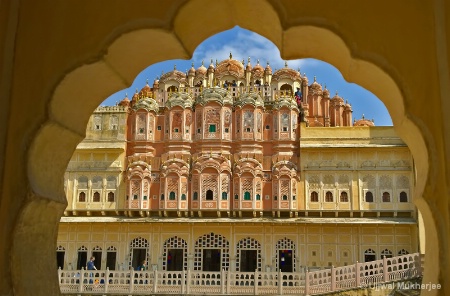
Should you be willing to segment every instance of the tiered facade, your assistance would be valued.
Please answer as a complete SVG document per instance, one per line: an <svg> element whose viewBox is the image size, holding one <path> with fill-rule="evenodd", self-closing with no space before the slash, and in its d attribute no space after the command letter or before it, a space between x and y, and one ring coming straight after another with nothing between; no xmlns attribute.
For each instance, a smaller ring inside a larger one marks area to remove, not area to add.
<svg viewBox="0 0 450 296"><path fill-rule="evenodd" d="M416 252L418 247L416 213L411 200L413 176L411 155L407 147L395 134L392 127L374 127L373 121L362 119L352 122L352 107L336 94L333 98L315 79L309 86L307 77L287 66L272 73L270 66L254 65L234 60L231 55L228 59L182 73L175 68L135 93L131 101L126 97L118 106L97 108L87 126L87 136L74 153L65 176L65 187L69 204L61 223L58 241L58 265L67 269L84 268L87 255L96 254L98 268L122 269L135 268L144 261L157 270L233 270L242 271L267 270L298 271L305 267L339 265L378 259L383 255L388 256Z"/></svg>

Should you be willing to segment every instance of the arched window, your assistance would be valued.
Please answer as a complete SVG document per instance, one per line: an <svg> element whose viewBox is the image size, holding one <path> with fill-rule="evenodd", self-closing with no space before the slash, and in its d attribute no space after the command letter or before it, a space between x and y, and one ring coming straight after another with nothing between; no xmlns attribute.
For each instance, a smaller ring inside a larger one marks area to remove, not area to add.
<svg viewBox="0 0 450 296"><path fill-rule="evenodd" d="M227 200L227 192L222 192L222 200Z"/></svg>
<svg viewBox="0 0 450 296"><path fill-rule="evenodd" d="M175 86L171 86L167 88L167 92L178 92L178 88Z"/></svg>
<svg viewBox="0 0 450 296"><path fill-rule="evenodd" d="M93 196L93 202L100 202L100 194L99 192L95 192Z"/></svg>
<svg viewBox="0 0 450 296"><path fill-rule="evenodd" d="M115 201L115 197L113 192L109 192L108 195L108 202L114 202Z"/></svg>
<svg viewBox="0 0 450 296"><path fill-rule="evenodd" d="M251 200L250 191L249 193L248 191L244 193L244 200Z"/></svg>
<svg viewBox="0 0 450 296"><path fill-rule="evenodd" d="M171 191L173 192L170 192L169 196L169 200L175 200L175 192Z"/></svg>
<svg viewBox="0 0 450 296"><path fill-rule="evenodd" d="M184 194L181 195L181 200L186 200L186 195Z"/></svg>
<svg viewBox="0 0 450 296"><path fill-rule="evenodd" d="M198 200L198 192L194 192L193 196L193 200Z"/></svg>
<svg viewBox="0 0 450 296"><path fill-rule="evenodd" d="M344 191L342 191L340 195L340 202L346 202L350 201L348 199L348 193Z"/></svg>
<svg viewBox="0 0 450 296"><path fill-rule="evenodd" d="M332 192L328 191L327 190L325 197L325 202L333 202L333 196Z"/></svg>
<svg viewBox="0 0 450 296"><path fill-rule="evenodd" d="M260 194L257 194L256 196L256 200L260 200L261 199Z"/></svg>
<svg viewBox="0 0 450 296"><path fill-rule="evenodd" d="M367 191L365 195L365 201L368 202L373 202L373 196L372 192L368 191Z"/></svg>
<svg viewBox="0 0 450 296"><path fill-rule="evenodd" d="M164 194L161 194L160 199L160 200L164 200Z"/></svg>
<svg viewBox="0 0 450 296"><path fill-rule="evenodd" d="M390 199L390 193L388 192L383 192L382 199L383 202L388 202L392 201Z"/></svg>
<svg viewBox="0 0 450 296"><path fill-rule="evenodd" d="M402 191L400 194L399 199L400 202L408 202L408 197L406 192Z"/></svg>
<svg viewBox="0 0 450 296"><path fill-rule="evenodd" d="M213 200L213 191L211 190L207 190L206 193L206 200Z"/></svg>
<svg viewBox="0 0 450 296"><path fill-rule="evenodd" d="M316 191L314 191L310 193L310 201L313 202L317 202L319 201L318 194Z"/></svg>
<svg viewBox="0 0 450 296"><path fill-rule="evenodd" d="M384 249L381 253L381 260L384 257L388 258L392 258L393 256L391 251L387 249Z"/></svg>
<svg viewBox="0 0 450 296"><path fill-rule="evenodd" d="M86 193L84 192L80 192L78 198L78 202L85 202L86 200Z"/></svg>
<svg viewBox="0 0 450 296"><path fill-rule="evenodd" d="M282 91L282 94L291 95L293 94L292 90L292 86L288 84L284 84L280 87L280 91Z"/></svg>
<svg viewBox="0 0 450 296"><path fill-rule="evenodd" d="M239 197L236 193L235 198L235 200L239 200Z"/></svg>
<svg viewBox="0 0 450 296"><path fill-rule="evenodd" d="M403 255L407 255L410 253L404 249L401 249L398 253L398 255L401 255L399 256Z"/></svg>
<svg viewBox="0 0 450 296"><path fill-rule="evenodd" d="M282 200L287 200L288 199L287 195L283 195L282 198Z"/></svg>
<svg viewBox="0 0 450 296"><path fill-rule="evenodd" d="M372 249L367 249L364 253L364 258L365 262L373 261L376 260L376 254L374 250Z"/></svg>

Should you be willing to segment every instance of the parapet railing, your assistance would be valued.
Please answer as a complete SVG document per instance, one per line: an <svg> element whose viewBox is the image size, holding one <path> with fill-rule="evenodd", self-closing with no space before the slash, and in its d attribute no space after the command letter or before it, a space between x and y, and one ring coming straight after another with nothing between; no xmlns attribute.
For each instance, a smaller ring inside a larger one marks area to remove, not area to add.
<svg viewBox="0 0 450 296"><path fill-rule="evenodd" d="M418 253L414 253L380 260L327 269L310 272L245 272L229 271L212 272L187 270L183 271L148 271L84 270L77 270L71 271L58 269L58 276L61 294L122 295L167 295L171 294L176 295L268 295L313 295L348 290L356 288L373 288L385 283L422 277L422 256Z"/></svg>

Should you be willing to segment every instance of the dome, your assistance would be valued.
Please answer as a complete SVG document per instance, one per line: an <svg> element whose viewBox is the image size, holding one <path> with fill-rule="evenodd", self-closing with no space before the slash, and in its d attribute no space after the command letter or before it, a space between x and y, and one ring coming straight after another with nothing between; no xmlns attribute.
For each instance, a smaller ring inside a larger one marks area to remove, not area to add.
<svg viewBox="0 0 450 296"><path fill-rule="evenodd" d="M204 61L202 61L202 63L200 67L196 70L196 76L205 75L207 71L206 67L204 65Z"/></svg>
<svg viewBox="0 0 450 296"><path fill-rule="evenodd" d="M314 89L315 90L322 91L322 87L318 82L317 84L316 78L314 75L314 80L312 84L311 83L310 88Z"/></svg>
<svg viewBox="0 0 450 296"><path fill-rule="evenodd" d="M346 101L345 108L346 110L350 110L351 112L352 108L351 105L347 102L349 101Z"/></svg>
<svg viewBox="0 0 450 296"><path fill-rule="evenodd" d="M188 72L188 76L195 76L195 72L194 63L192 63L192 65Z"/></svg>
<svg viewBox="0 0 450 296"><path fill-rule="evenodd" d="M366 126L371 127L375 126L373 118L372 120L365 119L364 114L363 114L362 118L358 120L355 120L353 125L356 126Z"/></svg>
<svg viewBox="0 0 450 296"><path fill-rule="evenodd" d="M157 88L159 86L159 82L158 78L154 80L153 84L153 88Z"/></svg>
<svg viewBox="0 0 450 296"><path fill-rule="evenodd" d="M265 74L271 74L272 72L272 70L269 64L269 63L268 61L265 69Z"/></svg>
<svg viewBox="0 0 450 296"><path fill-rule="evenodd" d="M326 88L326 84L323 91L323 96L326 97L328 97L329 99L330 94L329 90Z"/></svg>
<svg viewBox="0 0 450 296"><path fill-rule="evenodd" d="M132 99L132 101L137 101L139 98L139 94L137 88L136 91L133 96Z"/></svg>
<svg viewBox="0 0 450 296"><path fill-rule="evenodd" d="M212 71L213 73L214 71L214 66L213 61L211 58L211 62L208 68L208 72Z"/></svg>
<svg viewBox="0 0 450 296"><path fill-rule="evenodd" d="M287 61L285 64L285 67L275 71L275 72L272 77L273 80L276 81L280 80L284 78L290 79L292 80L296 80L300 81L301 79L300 73L299 72L287 67Z"/></svg>
<svg viewBox="0 0 450 296"><path fill-rule="evenodd" d="M176 69L176 64L174 67L174 70L166 73L162 75L159 81L162 83L163 83L170 80L174 80L182 84L186 83L186 74Z"/></svg>
<svg viewBox="0 0 450 296"><path fill-rule="evenodd" d="M331 101L336 104L336 103L340 104L345 102L344 101L338 94L338 92L336 92L335 97L334 95L332 99L331 97Z"/></svg>
<svg viewBox="0 0 450 296"><path fill-rule="evenodd" d="M243 64L239 61L230 58L222 61L217 65L215 70L215 74L217 78L220 78L224 76L229 75L240 78L244 77L244 69Z"/></svg>
<svg viewBox="0 0 450 296"><path fill-rule="evenodd" d="M123 107L128 106L130 105L130 100L128 98L127 94L126 94L124 99L121 101L120 101L118 105L121 106L125 106Z"/></svg>
<svg viewBox="0 0 450 296"><path fill-rule="evenodd" d="M246 71L251 71L252 67L250 61L250 57L248 57L248 62L246 67Z"/></svg>
<svg viewBox="0 0 450 296"><path fill-rule="evenodd" d="M257 78L261 78L263 76L264 72L264 68L260 65L259 60L257 60L257 63L253 69L251 70L253 77Z"/></svg>
<svg viewBox="0 0 450 296"><path fill-rule="evenodd" d="M148 83L148 79L147 78L146 85L141 89L140 94L143 95L147 95L150 91L151 93L151 89Z"/></svg>

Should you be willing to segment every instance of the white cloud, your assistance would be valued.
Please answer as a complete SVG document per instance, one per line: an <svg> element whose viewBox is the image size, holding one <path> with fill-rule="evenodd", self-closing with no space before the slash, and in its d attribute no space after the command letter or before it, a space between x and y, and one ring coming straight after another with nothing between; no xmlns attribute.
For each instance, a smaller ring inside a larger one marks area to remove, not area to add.
<svg viewBox="0 0 450 296"><path fill-rule="evenodd" d="M285 61L281 59L279 49L269 40L255 33L242 30L239 30L233 39L227 40L221 40L220 44L212 44L207 40L195 51L193 59L197 68L203 59L206 68L210 63L210 59L221 61L228 58L231 51L234 60L235 59L240 61L244 60L246 65L249 56L250 57L252 66L256 65L258 58L261 65L265 67L266 63L269 62L273 70L284 67ZM304 66L313 64L315 60L309 59L303 59L297 60L288 61L288 67L295 69L301 68Z"/></svg>

